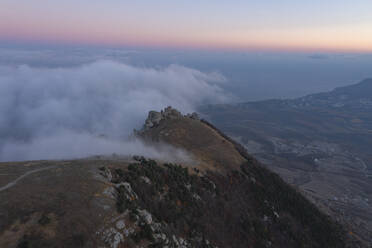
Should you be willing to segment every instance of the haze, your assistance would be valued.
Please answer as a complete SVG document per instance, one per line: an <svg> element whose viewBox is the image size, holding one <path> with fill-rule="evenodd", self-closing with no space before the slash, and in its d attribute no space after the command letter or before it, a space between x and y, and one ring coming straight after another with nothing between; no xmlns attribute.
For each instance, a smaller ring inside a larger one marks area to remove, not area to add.
<svg viewBox="0 0 372 248"><path fill-rule="evenodd" d="M274 98L292 98L354 83L371 76L372 60L372 3L368 1L289 1L177 1L119 1L111 0L21 1L2 0L0 11L0 160L11 160L72 157L94 154L98 151L109 152L141 150L145 153L151 152L126 139L131 135L133 128L140 128L149 110L159 110L170 104L184 112L195 111L200 105L207 104L250 101Z"/></svg>

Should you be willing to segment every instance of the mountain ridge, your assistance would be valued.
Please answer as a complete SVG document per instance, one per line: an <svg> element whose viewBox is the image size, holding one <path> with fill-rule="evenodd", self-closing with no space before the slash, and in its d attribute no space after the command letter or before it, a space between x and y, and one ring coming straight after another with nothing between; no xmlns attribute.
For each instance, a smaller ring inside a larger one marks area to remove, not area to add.
<svg viewBox="0 0 372 248"><path fill-rule="evenodd" d="M70 161L40 161L9 163L0 163L1 174L12 173L19 176L11 178L0 177L0 185L5 185L35 169L50 168L35 173L29 174L12 187L0 192L0 197L7 200L0 202L0 238L0 246L5 247L87 247L108 247L112 248L133 247L297 247L344 247L346 236L342 229L275 174L262 167L259 162L247 154L244 148L224 134L207 121L198 120L195 115L184 116L172 110L173 115L168 115L135 134L144 137L146 143L156 145L165 142L190 152L200 163L185 166L147 159L142 157L124 158L117 155L110 157L99 157Z"/></svg>

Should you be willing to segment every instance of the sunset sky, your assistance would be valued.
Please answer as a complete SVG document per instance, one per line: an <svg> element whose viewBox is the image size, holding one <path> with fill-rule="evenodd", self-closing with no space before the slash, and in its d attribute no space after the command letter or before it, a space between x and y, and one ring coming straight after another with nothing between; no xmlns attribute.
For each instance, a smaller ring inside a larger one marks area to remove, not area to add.
<svg viewBox="0 0 372 248"><path fill-rule="evenodd" d="M203 0L199 1L173 0L138 0L134 1L116 0L1 0L0 15L0 40L11 42L29 42L118 46L135 46L150 47L247 50L322 51L333 51L372 52L372 0L311 0L306 1L292 0L233 0Z"/></svg>

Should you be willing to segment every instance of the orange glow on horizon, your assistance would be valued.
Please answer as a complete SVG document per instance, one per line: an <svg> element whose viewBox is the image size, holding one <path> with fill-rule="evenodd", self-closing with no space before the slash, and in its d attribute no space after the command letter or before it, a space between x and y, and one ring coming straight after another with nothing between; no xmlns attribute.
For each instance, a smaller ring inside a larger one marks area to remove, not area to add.
<svg viewBox="0 0 372 248"><path fill-rule="evenodd" d="M370 13L372 2L339 0L339 1L267 1L238 1L232 5L230 1L222 0L211 3L203 1L199 2L161 0L163 1L116 1L110 0L102 1L74 0L56 1L39 1L31 0L22 2L11 0L3 0L0 12L0 40L38 41L42 42L114 46L136 46L170 48L218 50L266 50L299 51L362 52L372 52L372 17Z"/></svg>
<svg viewBox="0 0 372 248"><path fill-rule="evenodd" d="M106 23L99 23L93 26L88 23L80 23L76 25L72 22L59 23L51 25L46 22L43 23L39 21L32 21L19 25L7 26L7 22L0 23L0 39L3 38L19 40L29 40L56 43L97 45L110 46L132 46L189 49L220 50L262 50L285 51L299 51L310 52L314 51L335 52L372 52L372 31L369 26L345 27L341 29L333 28L304 29L250 30L238 30L225 32L194 29L177 32L172 32L175 30L152 30L147 27L141 27L141 29L136 29L132 27L116 25L113 26Z"/></svg>
<svg viewBox="0 0 372 248"><path fill-rule="evenodd" d="M45 43L86 45L109 46L127 46L140 47L192 49L211 50L222 50L242 51L247 50L282 51L307 52L321 51L326 52L353 52L368 53L372 52L372 42L366 41L355 42L351 43L346 40L339 40L324 42L324 40L299 40L301 39L288 41L273 38L273 42L262 40L248 40L244 39L228 40L218 39L220 40L194 39L175 39L174 37L162 38L132 37L128 38L116 37L112 38L104 35L96 35L92 34L81 37L74 35L68 35L64 36L60 35L41 35L36 38L26 35L1 35L8 40L31 41Z"/></svg>

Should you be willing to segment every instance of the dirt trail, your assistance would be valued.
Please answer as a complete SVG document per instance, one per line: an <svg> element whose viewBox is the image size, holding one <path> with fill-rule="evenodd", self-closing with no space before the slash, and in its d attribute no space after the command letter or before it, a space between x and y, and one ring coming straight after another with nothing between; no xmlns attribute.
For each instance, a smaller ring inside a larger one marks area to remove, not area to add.
<svg viewBox="0 0 372 248"><path fill-rule="evenodd" d="M56 166L51 166L43 168L42 168L31 170L18 177L18 178L13 181L2 187L0 187L0 192L8 189L16 185L19 181L28 176L31 174L46 170L54 168L56 168Z"/></svg>

